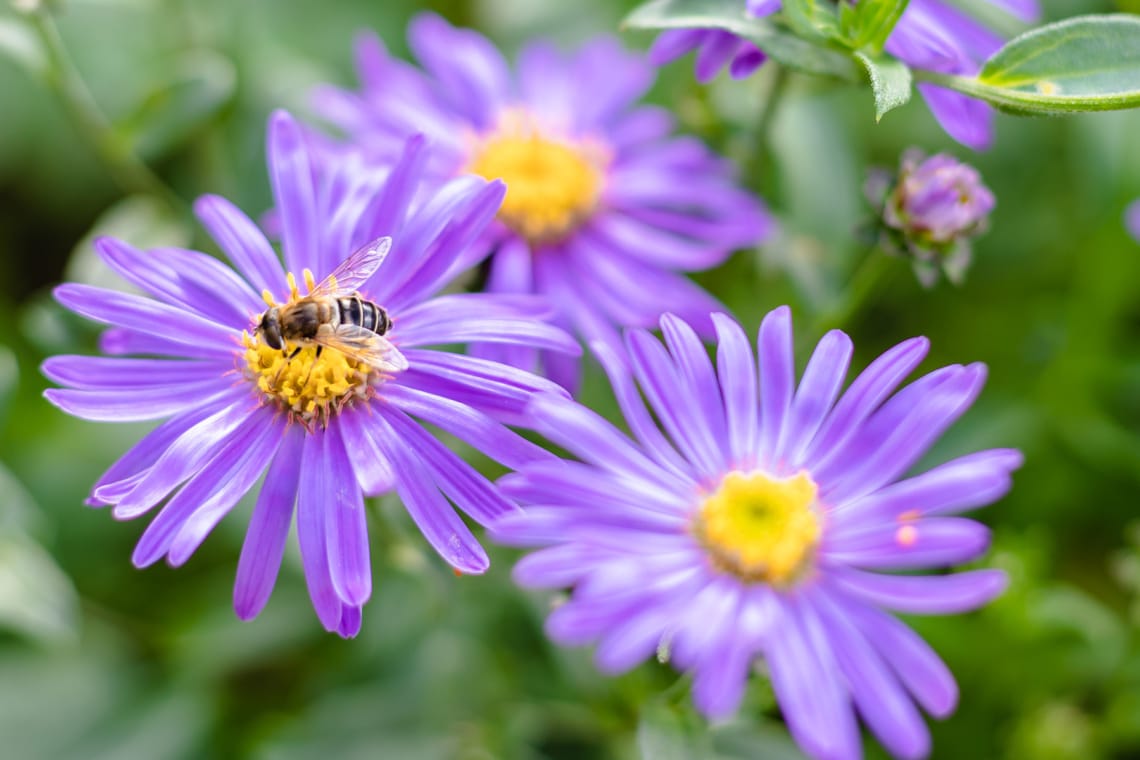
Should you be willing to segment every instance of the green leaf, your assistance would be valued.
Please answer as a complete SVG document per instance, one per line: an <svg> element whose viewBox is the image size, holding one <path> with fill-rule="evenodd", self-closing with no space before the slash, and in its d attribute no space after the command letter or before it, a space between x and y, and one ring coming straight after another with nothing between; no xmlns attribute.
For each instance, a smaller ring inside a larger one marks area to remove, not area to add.
<svg viewBox="0 0 1140 760"><path fill-rule="evenodd" d="M987 61L977 78L925 74L927 79L988 102L1007 111L1024 114L1043 114L1124 109L1140 106L1140 16L1116 14L1081 16L1044 26L1014 38Z"/></svg>
<svg viewBox="0 0 1140 760"><path fill-rule="evenodd" d="M855 49L864 49L876 55L881 52L884 44L908 5L909 0L862 0L853 6L844 1L840 3L840 20L842 33L846 41Z"/></svg>
<svg viewBox="0 0 1140 760"><path fill-rule="evenodd" d="M773 59L791 68L810 73L831 76L853 81L860 79L858 70L850 56L843 52L819 43L803 39L792 34L768 20L749 17L741 0L652 0L633 10L622 23L624 28L652 30L702 28L727 30L754 43Z"/></svg>
<svg viewBox="0 0 1140 760"><path fill-rule="evenodd" d="M782 7L784 15L792 29L803 37L825 40L835 39L839 37L839 24L832 5L822 5L816 0L784 0Z"/></svg>
<svg viewBox="0 0 1140 760"><path fill-rule="evenodd" d="M856 52L856 56L866 69L873 89L877 123L885 113L908 102L912 93L912 76L909 67L894 58L873 58L863 52Z"/></svg>
<svg viewBox="0 0 1140 760"><path fill-rule="evenodd" d="M210 122L235 97L237 77L233 64L221 54L208 50L197 50L184 55L176 64L168 79L143 98L134 111L116 125L116 132L132 152L149 157L158 157L174 148Z"/></svg>

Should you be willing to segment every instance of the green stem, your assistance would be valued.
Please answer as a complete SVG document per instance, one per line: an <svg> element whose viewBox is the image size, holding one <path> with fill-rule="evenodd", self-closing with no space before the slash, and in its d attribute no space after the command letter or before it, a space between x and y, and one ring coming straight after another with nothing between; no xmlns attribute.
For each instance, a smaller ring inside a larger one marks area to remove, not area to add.
<svg viewBox="0 0 1140 760"><path fill-rule="evenodd" d="M42 42L47 56L46 80L49 86L56 92L69 116L82 136L89 142L115 182L126 192L152 195L163 199L178 211L186 204L131 151L115 133L111 124L101 111L78 71L70 60L52 15L45 7L27 15Z"/></svg>
<svg viewBox="0 0 1140 760"><path fill-rule="evenodd" d="M857 313L870 301L872 296L894 275L896 260L877 249L872 249L851 277L844 300L836 307L820 316L816 322L817 331L822 332L848 324L853 316Z"/></svg>

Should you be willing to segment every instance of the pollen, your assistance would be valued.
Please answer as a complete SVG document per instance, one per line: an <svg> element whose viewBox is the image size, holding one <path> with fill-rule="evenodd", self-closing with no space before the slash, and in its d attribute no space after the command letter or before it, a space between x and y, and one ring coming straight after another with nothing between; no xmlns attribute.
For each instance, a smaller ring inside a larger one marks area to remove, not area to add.
<svg viewBox="0 0 1140 760"><path fill-rule="evenodd" d="M497 216L500 221L533 244L556 242L564 238L591 216L598 204L608 159L607 151L593 141L564 139L552 132L540 129L532 118L518 110L504 112L495 129L477 140L465 170L489 179L503 179L508 191Z"/></svg>
<svg viewBox="0 0 1140 760"><path fill-rule="evenodd" d="M781 480L765 473L732 471L725 476L716 491L704 500L694 522L693 533L708 551L714 567L749 582L763 582L781 588L789 587L801 578L810 565L820 538L822 526L817 504L817 486L806 472Z"/></svg>

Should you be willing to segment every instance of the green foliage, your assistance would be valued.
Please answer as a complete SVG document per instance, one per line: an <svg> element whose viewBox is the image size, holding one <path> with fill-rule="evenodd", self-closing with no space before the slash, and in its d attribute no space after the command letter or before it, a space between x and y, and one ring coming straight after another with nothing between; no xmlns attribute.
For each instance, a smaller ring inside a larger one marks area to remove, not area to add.
<svg viewBox="0 0 1140 760"><path fill-rule="evenodd" d="M857 69L849 57L839 50L824 44L823 39L830 35L815 25L824 24L824 29L833 29L823 21L825 12L812 0L800 0L798 20L806 29L818 30L814 40L804 39L767 20L749 17L738 0L652 0L637 8L624 19L623 26L630 29L659 30L678 28L708 28L729 31L753 42L773 59L791 68L809 73L854 80L858 78Z"/></svg>
<svg viewBox="0 0 1140 760"><path fill-rule="evenodd" d="M865 67L870 80L874 97L876 116L876 122L880 120L885 113L904 104L910 100L912 92L912 76L909 67L897 60L887 57L873 58L862 52L856 52L856 57Z"/></svg>
<svg viewBox="0 0 1140 760"><path fill-rule="evenodd" d="M1038 28L1014 38L988 60L976 78L950 77L930 77L935 81L991 103L1010 113L1023 114L1048 114L1125 109L1140 106L1140 16L1117 14L1074 17Z"/></svg>

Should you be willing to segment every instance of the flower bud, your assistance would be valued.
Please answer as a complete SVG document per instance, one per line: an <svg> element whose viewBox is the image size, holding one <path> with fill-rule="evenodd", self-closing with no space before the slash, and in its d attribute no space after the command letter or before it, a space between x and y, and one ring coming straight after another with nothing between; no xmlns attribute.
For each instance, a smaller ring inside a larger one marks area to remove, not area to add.
<svg viewBox="0 0 1140 760"><path fill-rule="evenodd" d="M912 258L919 281L929 288L936 282L941 270L953 284L961 284L971 257L970 240L986 230L989 213L996 203L993 194L983 183L977 170L946 154L925 157L921 151L913 149L904 153L897 177L882 171L872 173L865 186L866 195L878 211L881 222L880 242L888 252Z"/></svg>

